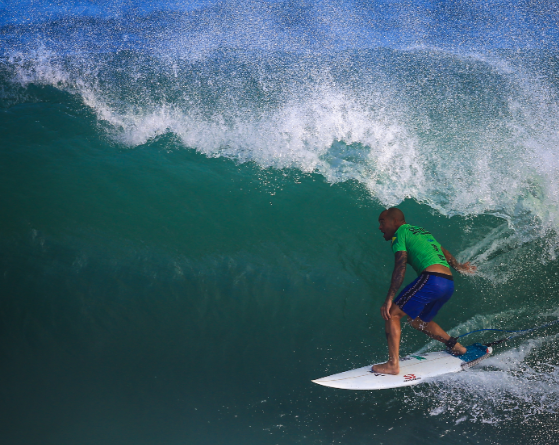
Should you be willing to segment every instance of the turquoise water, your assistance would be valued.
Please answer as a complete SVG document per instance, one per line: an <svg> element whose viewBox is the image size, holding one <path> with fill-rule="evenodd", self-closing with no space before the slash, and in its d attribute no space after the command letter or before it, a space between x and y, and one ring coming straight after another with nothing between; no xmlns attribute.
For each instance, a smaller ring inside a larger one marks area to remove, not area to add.
<svg viewBox="0 0 559 445"><path fill-rule="evenodd" d="M176 2L113 4L14 2L2 8L0 71L0 371L0 432L3 444L369 444L493 444L558 443L559 376L556 326L495 347L495 356L470 370L415 387L377 392L351 392L316 386L309 380L386 359L386 347L379 309L389 285L393 258L377 227L377 216L386 206L399 205L411 223L429 228L449 251L479 266L476 277L456 276L457 292L436 318L454 336L482 328L523 329L557 319L559 194L558 183L558 73L556 11L552 5L520 3L433 5L275 2L267 3ZM402 353L441 348L407 326L403 332ZM471 341L493 341L500 333L468 336Z"/></svg>

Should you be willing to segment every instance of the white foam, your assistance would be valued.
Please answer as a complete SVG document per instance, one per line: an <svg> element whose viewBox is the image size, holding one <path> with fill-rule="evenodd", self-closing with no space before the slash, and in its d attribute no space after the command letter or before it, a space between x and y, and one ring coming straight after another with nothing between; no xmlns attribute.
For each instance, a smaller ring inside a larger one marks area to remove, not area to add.
<svg viewBox="0 0 559 445"><path fill-rule="evenodd" d="M428 410L431 415L449 415L457 419L457 423L467 420L475 422L498 423L513 419L520 421L537 414L553 413L559 410L559 368L553 355L549 353L549 345L559 341L559 333L537 338L525 338L521 336L505 344L494 346L493 355L478 365L463 372L438 378L427 385L417 387L409 403L417 403L416 397L430 405ZM558 311L549 311L544 315L531 308L509 310L493 314L479 314L448 332L452 335L458 335L479 329L490 328L517 329L518 319L523 319L524 329L528 320L541 316L556 317ZM513 335L509 332L485 332L481 334L486 341ZM419 352L440 349L440 343L432 341ZM468 343L467 339L474 338L475 333L470 337L465 337L461 342ZM543 324L534 320L533 325Z"/></svg>
<svg viewBox="0 0 559 445"><path fill-rule="evenodd" d="M455 423L467 421L496 424L510 420L521 422L535 415L555 413L559 410L559 367L554 363L546 363L544 359L536 361L536 365L530 365L539 354L542 347L559 339L559 334L537 339L525 340L517 347L501 352L497 349L494 356L487 359L479 365L466 371L443 377L429 384L417 387L409 402L414 404L421 400L431 405L429 412L432 416L447 415L457 419Z"/></svg>
<svg viewBox="0 0 559 445"><path fill-rule="evenodd" d="M206 78L209 87L222 91L214 107L191 99L197 88L186 88L180 101L169 102L155 89L151 96L142 90L124 103L117 93L124 85L100 85L99 68L91 61L68 66L48 50L41 49L27 54L14 54L10 59L17 81L23 85L34 83L52 85L79 95L108 127L109 134L122 144L135 147L169 132L178 136L184 145L211 157L227 157L240 162L254 162L262 167L289 168L320 173L331 183L354 180L363 184L377 201L386 206L396 205L408 197L427 204L443 214L469 216L489 213L505 219L506 223L461 253L460 259L473 261L479 268L480 276L502 281L509 276L502 266L505 255L512 255L527 241L544 238L556 231L559 223L559 155L555 149L559 142L557 105L548 100L554 96L552 87L509 62L478 55L461 56L432 49L419 55L411 51L415 58L433 58L467 67L474 64L482 77L504 87L505 91L484 91L479 103L472 92L471 99L476 107L483 107L483 100L501 101L504 109L492 111L501 115L472 133L470 120L459 114L443 115L449 131L442 134L430 132L431 125L441 125L431 120L423 102L401 95L397 85L390 81L390 67L386 73L364 69L361 85L340 84L331 73L331 63L284 62L295 64L277 78L256 63L251 63L254 79L261 91L278 90L271 96L275 103L266 106L237 95L245 90L237 86L245 81L242 74ZM166 72L177 86L191 65L169 59L153 69ZM448 97L442 97L441 110L466 92L448 89L459 88L443 77L430 85L433 92L447 91ZM556 237L550 237L545 250L548 259L556 258ZM300 81L300 75L308 75L308 80ZM130 75L142 79L142 72Z"/></svg>

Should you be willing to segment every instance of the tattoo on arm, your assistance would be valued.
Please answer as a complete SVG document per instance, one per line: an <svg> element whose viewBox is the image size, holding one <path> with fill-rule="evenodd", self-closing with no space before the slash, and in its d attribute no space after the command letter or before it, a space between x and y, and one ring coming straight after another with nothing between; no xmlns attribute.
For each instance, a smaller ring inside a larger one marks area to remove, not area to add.
<svg viewBox="0 0 559 445"><path fill-rule="evenodd" d="M460 265L460 263L456 260L452 254L441 246L441 248L446 259L450 266L456 269L456 267Z"/></svg>
<svg viewBox="0 0 559 445"><path fill-rule="evenodd" d="M391 283L386 300L392 300L396 294L396 293L402 284L405 274L407 262L407 252L404 251L400 251L395 253L395 265L393 270Z"/></svg>

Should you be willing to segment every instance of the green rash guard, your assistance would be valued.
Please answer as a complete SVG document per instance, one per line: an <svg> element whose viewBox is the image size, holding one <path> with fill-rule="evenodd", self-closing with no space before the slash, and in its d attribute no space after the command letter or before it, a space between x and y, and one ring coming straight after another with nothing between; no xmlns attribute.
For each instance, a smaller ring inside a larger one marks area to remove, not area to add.
<svg viewBox="0 0 559 445"><path fill-rule="evenodd" d="M407 262L411 265L418 275L429 266L439 264L450 268L450 267L443 253L441 246L427 230L408 224L404 224L398 228L392 240L392 249L394 254L399 251L406 251L408 254Z"/></svg>

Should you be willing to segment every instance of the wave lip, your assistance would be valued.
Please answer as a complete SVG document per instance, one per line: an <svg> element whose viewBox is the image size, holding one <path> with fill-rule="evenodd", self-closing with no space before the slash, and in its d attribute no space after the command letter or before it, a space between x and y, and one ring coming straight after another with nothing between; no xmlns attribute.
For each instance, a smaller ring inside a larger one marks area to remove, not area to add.
<svg viewBox="0 0 559 445"><path fill-rule="evenodd" d="M490 242L491 233L468 251L466 260L489 262L496 252L509 251L533 239L545 240L548 260L555 258L559 208L557 183L559 162L555 148L558 142L556 58L549 49L523 52L480 49L476 53L435 43L424 36L389 50L378 38L368 47L356 37L369 17L370 31L382 29L385 18L375 7L351 9L351 5L316 5L258 4L249 2L238 7L217 3L179 11L164 3L158 12L138 9L128 27L114 19L92 18L89 25L107 30L106 40L94 38L100 46L87 47L89 37L70 39L71 13L62 22L58 35L43 25L33 45L21 36L34 30L19 28L21 42L4 48L4 82L24 89L20 97L28 97L31 86L51 87L72 94L97 115L102 130L117 143L134 148L170 132L185 146L211 157L226 157L242 163L251 161L262 168L293 169L321 174L329 182L357 181L384 207L412 198L447 216L494 215L505 220L506 241ZM401 23L418 12L399 5L396 9ZM344 41L334 23L343 24L350 37ZM174 26L154 29L172 17ZM158 19L149 24L148 15Z"/></svg>

